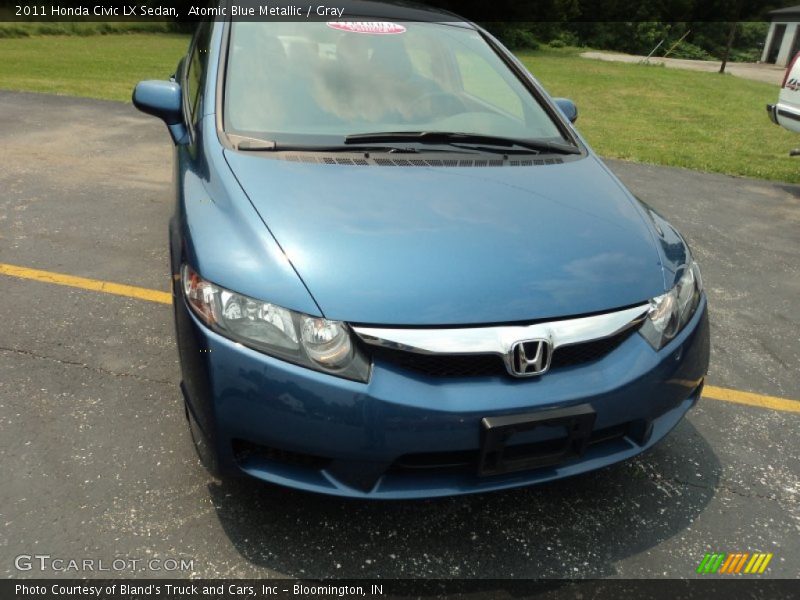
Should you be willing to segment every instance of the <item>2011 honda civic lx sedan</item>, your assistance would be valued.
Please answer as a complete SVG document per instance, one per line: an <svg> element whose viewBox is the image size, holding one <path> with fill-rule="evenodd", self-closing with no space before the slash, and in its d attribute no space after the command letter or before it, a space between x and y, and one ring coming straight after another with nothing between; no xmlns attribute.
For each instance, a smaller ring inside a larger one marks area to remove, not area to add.
<svg viewBox="0 0 800 600"><path fill-rule="evenodd" d="M578 112L569 100L551 98L515 57L482 28L442 13L366 3L347 3L346 19L325 22L215 20L200 25L172 81L139 82L132 97L137 108L164 119L175 143L175 212L169 226L175 319L188 427L203 463L218 477L246 474L272 483L334 495L382 499L433 497L526 486L590 471L637 455L665 437L700 397L709 359L709 324L700 272L684 239L667 221L632 195L595 155L571 124Z"/></svg>

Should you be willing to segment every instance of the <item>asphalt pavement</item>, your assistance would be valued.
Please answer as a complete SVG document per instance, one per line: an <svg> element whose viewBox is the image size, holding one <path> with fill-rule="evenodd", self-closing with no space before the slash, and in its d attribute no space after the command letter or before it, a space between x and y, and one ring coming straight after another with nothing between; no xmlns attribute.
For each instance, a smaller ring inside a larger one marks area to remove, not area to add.
<svg viewBox="0 0 800 600"><path fill-rule="evenodd" d="M112 576L247 577L692 577L705 552L774 552L766 577L797 577L800 573L800 413L704 398L667 439L640 458L588 475L528 489L431 501L374 503L315 496L247 480L223 484L209 477L196 460L185 423L178 386L179 369L168 305L0 275L0 572L3 577L56 577L59 571L19 570L19 555L43 555L68 560L141 560L136 568L112 572ZM171 146L164 126L124 104L0 91L0 262L168 291L167 228L170 209ZM614 161L608 163L632 190L676 224L688 239L702 268L710 303L712 334L711 385L800 401L800 186ZM67 576L110 576L97 570L66 572ZM168 570L182 559L186 570Z"/></svg>

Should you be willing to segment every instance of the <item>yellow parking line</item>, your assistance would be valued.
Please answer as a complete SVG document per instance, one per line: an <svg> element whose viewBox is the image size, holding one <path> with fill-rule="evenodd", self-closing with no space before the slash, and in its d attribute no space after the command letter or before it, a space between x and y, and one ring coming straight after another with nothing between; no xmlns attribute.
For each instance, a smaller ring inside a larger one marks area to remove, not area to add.
<svg viewBox="0 0 800 600"><path fill-rule="evenodd" d="M800 401L777 397L706 385L702 394L704 398L776 410L780 411L800 413Z"/></svg>
<svg viewBox="0 0 800 600"><path fill-rule="evenodd" d="M171 304L172 298L170 293L139 287L74 276L0 263L0 274L25 279L101 292L165 304Z"/></svg>
<svg viewBox="0 0 800 600"><path fill-rule="evenodd" d="M18 278L32 280L134 298L164 304L171 304L172 298L170 293L144 288L63 274L0 263L0 274ZM800 401L777 397L706 385L703 392L704 398L787 412L800 413Z"/></svg>

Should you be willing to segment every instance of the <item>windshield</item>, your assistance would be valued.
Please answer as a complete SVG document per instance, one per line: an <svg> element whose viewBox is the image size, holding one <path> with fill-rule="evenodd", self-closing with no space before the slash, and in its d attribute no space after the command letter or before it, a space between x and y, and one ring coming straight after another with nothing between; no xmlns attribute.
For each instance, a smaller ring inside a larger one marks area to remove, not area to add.
<svg viewBox="0 0 800 600"><path fill-rule="evenodd" d="M458 132L507 137L563 140L557 126L520 81L476 31L462 27L416 22L391 23L233 22L225 86L224 123L227 131L287 143L339 143L348 135L376 132L423 131Z"/></svg>

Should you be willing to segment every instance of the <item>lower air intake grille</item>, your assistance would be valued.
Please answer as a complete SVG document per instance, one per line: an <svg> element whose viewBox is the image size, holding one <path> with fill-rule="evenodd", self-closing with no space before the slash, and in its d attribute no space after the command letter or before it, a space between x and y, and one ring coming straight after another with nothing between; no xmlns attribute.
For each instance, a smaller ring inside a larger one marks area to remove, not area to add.
<svg viewBox="0 0 800 600"><path fill-rule="evenodd" d="M331 461L327 458L304 454L291 451L263 446L243 440L235 439L233 442L233 450L236 461L241 465L247 464L250 460L265 460L282 463L287 465L303 467L314 469L321 469L326 467Z"/></svg>
<svg viewBox="0 0 800 600"><path fill-rule="evenodd" d="M395 461L390 469L391 473L429 473L433 474L474 472L477 466L480 454L479 450L465 450L461 451L423 453L403 455ZM633 429L635 422L629 422L593 431L588 442L590 446L602 444L607 445L618 443ZM550 447L555 451L563 446L563 440L558 439L517 446L509 446L509 449L519 452L541 451L546 450Z"/></svg>

